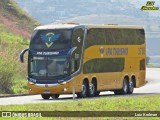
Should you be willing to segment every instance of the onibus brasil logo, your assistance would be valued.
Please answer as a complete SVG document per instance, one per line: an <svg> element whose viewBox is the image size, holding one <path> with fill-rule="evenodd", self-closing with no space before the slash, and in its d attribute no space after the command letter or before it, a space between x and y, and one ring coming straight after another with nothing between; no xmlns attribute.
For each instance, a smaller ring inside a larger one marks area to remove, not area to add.
<svg viewBox="0 0 160 120"><path fill-rule="evenodd" d="M50 32L45 35L41 35L41 38L44 43L45 43L48 48L49 48L53 45L55 41L59 39L60 35L60 34L55 35L54 33Z"/></svg>
<svg viewBox="0 0 160 120"><path fill-rule="evenodd" d="M155 1L148 1L146 4L146 6L142 6L141 9L142 10L159 10L159 7L155 7L155 5L154 7Z"/></svg>

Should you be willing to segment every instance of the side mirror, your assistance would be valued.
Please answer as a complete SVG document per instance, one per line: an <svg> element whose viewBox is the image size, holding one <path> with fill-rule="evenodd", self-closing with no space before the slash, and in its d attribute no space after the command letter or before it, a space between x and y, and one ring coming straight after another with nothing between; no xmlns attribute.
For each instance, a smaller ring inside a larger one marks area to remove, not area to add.
<svg viewBox="0 0 160 120"><path fill-rule="evenodd" d="M30 49L26 48L28 49L24 49L20 54L20 62L23 63L24 61L24 54Z"/></svg>

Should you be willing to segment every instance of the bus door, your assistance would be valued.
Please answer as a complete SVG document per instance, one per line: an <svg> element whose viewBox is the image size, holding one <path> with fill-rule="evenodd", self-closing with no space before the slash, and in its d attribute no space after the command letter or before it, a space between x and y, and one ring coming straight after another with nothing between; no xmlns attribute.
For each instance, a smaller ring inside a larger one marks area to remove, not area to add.
<svg viewBox="0 0 160 120"><path fill-rule="evenodd" d="M75 49L72 54L71 61L71 74L76 72L80 72L79 71L81 68L82 60L81 62L82 58L82 50L83 46L84 34L84 29L80 28L76 28L78 29L74 29L72 37L72 48L76 48Z"/></svg>

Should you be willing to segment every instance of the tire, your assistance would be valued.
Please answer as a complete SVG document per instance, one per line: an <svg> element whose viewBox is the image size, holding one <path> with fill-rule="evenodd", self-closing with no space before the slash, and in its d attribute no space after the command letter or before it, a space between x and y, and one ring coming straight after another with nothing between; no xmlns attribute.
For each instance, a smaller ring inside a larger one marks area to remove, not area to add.
<svg viewBox="0 0 160 120"><path fill-rule="evenodd" d="M41 94L42 98L46 100L50 98L51 95L49 94Z"/></svg>
<svg viewBox="0 0 160 120"><path fill-rule="evenodd" d="M86 81L83 81L82 87L82 91L79 93L77 95L78 98L83 98L87 97L88 90L87 83Z"/></svg>
<svg viewBox="0 0 160 120"><path fill-rule="evenodd" d="M114 93L116 95L121 95L121 91L119 90L115 90Z"/></svg>
<svg viewBox="0 0 160 120"><path fill-rule="evenodd" d="M58 94L51 94L51 97L54 99L59 98L60 95Z"/></svg>
<svg viewBox="0 0 160 120"><path fill-rule="evenodd" d="M129 85L129 84L126 78L124 78L122 90L121 88L121 94L123 95L128 93Z"/></svg>
<svg viewBox="0 0 160 120"><path fill-rule="evenodd" d="M123 85L122 89L119 90L115 90L114 93L116 95L123 95L128 93L129 88L129 84L126 78L124 78Z"/></svg>
<svg viewBox="0 0 160 120"><path fill-rule="evenodd" d="M97 85L96 87L96 82L92 81L92 82L89 86L89 97L94 97L97 91L96 89Z"/></svg>
<svg viewBox="0 0 160 120"><path fill-rule="evenodd" d="M95 96L99 96L100 92L101 91L97 91L95 94Z"/></svg>
<svg viewBox="0 0 160 120"><path fill-rule="evenodd" d="M132 79L129 83L128 94L132 94L134 90L134 84Z"/></svg>

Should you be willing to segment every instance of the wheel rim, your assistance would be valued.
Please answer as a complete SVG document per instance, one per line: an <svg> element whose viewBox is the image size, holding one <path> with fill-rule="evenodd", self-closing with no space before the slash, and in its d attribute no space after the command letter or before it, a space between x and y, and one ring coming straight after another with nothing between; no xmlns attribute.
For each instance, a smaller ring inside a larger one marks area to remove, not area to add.
<svg viewBox="0 0 160 120"><path fill-rule="evenodd" d="M93 95L95 91L95 85L94 87L93 82L90 86L90 94Z"/></svg>
<svg viewBox="0 0 160 120"><path fill-rule="evenodd" d="M127 93L127 82L125 80L124 84L124 88L122 89L124 89L124 93Z"/></svg>
<svg viewBox="0 0 160 120"><path fill-rule="evenodd" d="M130 91L131 92L133 92L133 88L134 90L133 86L133 82L131 81L129 85Z"/></svg>
<svg viewBox="0 0 160 120"><path fill-rule="evenodd" d="M86 87L83 83L82 88L82 95L85 96L86 96Z"/></svg>

